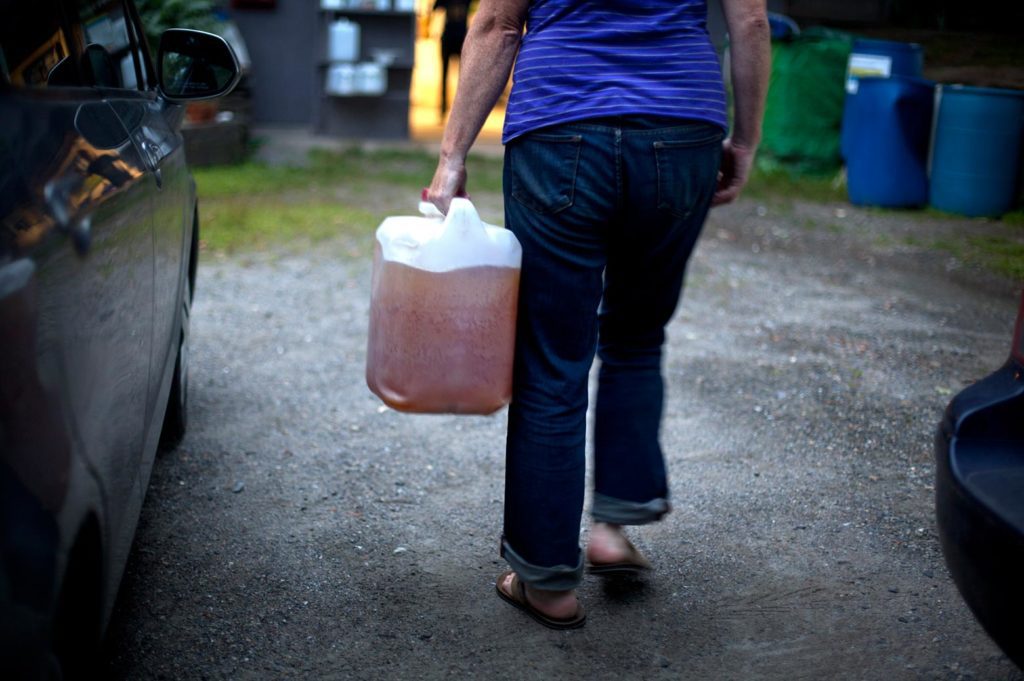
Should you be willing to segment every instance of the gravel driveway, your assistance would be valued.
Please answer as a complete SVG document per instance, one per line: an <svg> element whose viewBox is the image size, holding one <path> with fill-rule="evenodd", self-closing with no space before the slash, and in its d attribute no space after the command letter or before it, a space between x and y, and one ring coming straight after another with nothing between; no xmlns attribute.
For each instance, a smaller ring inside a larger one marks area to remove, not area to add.
<svg viewBox="0 0 1024 681"><path fill-rule="evenodd" d="M648 679L709 678L1024 679L987 638L961 600L943 565L933 515L933 433L950 395L999 366L1008 353L1018 288L932 252L907 245L912 234L986 228L983 222L937 220L814 204L778 209L747 200L714 213L692 264L682 307L672 323L665 367L669 397L662 435L676 508L666 521L633 533L657 570L643 582L609 588L589 577L581 589L590 620L580 632L554 632L541 628L493 595L501 512L505 411L493 417L411 416L388 411L366 389L363 377L370 265L324 248L304 255L263 254L202 262L194 311L190 430L182 445L158 458L108 639L108 673L118 678L483 678Z"/></svg>

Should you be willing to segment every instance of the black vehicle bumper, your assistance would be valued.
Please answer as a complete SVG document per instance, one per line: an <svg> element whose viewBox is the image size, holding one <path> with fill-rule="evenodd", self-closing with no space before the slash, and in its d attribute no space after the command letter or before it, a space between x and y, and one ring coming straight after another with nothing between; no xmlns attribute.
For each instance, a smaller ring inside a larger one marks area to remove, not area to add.
<svg viewBox="0 0 1024 681"><path fill-rule="evenodd" d="M1019 366L1011 362L995 373L960 393L950 404L936 438L936 500L939 534L948 567L963 597L988 633L1016 664L1024 668L1024 551L1024 377Z"/></svg>

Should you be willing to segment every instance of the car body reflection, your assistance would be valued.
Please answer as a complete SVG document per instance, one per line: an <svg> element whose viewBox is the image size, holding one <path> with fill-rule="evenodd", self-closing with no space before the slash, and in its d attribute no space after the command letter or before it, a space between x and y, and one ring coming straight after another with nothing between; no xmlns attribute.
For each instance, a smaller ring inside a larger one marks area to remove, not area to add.
<svg viewBox="0 0 1024 681"><path fill-rule="evenodd" d="M197 200L180 133L186 94L167 95L140 40L142 33L130 1L92 0L79 8L81 26L49 9L46 0L5 0L15 8L10 21L0 24L0 670L14 678L43 678L83 672L94 659L114 601L161 436L171 444L185 432L188 322L198 251ZM230 49L217 37L198 33L189 45L194 58L234 62ZM193 98L223 95L227 87L196 92Z"/></svg>

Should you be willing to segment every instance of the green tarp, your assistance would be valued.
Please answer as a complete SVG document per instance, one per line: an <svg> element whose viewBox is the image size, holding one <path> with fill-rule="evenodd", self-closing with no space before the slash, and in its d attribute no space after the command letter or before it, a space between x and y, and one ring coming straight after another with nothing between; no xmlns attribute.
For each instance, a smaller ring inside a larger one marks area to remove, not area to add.
<svg viewBox="0 0 1024 681"><path fill-rule="evenodd" d="M854 38L848 34L824 29L810 28L791 40L774 42L772 46L773 63L765 115L760 153L767 163L777 163L798 172L830 174L840 167L840 130L844 105L846 69Z"/></svg>

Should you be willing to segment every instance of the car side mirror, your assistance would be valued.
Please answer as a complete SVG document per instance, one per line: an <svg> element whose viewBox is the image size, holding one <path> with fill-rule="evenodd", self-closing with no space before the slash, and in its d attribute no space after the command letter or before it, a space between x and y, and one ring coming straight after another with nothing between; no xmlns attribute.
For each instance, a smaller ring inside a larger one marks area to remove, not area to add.
<svg viewBox="0 0 1024 681"><path fill-rule="evenodd" d="M160 92L168 100L176 102L214 98L230 93L240 78L240 67L232 49L224 39L214 34L194 30L174 28L167 30L161 35L157 58Z"/></svg>

